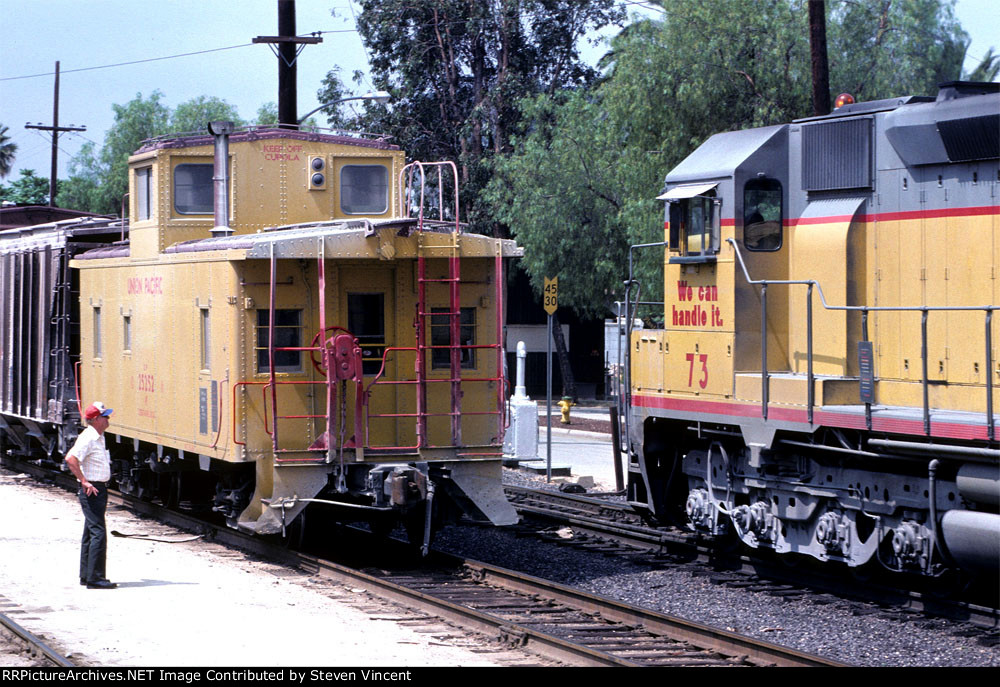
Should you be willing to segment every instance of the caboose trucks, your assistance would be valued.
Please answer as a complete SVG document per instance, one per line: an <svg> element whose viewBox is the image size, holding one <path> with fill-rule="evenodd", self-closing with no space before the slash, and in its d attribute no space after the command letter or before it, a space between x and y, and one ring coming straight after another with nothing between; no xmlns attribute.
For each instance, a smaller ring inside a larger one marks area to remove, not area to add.
<svg viewBox="0 0 1000 687"><path fill-rule="evenodd" d="M892 570L934 575L947 567L996 577L1000 562L1000 475L995 420L1000 331L993 312L1000 299L1000 205L1000 95L997 84L944 83L937 98L909 97L844 106L828 116L713 136L668 174L661 198L665 203L663 328L635 330L630 344L630 501L655 519L680 519L699 532L732 532L748 546L856 566L877 560Z"/></svg>
<svg viewBox="0 0 1000 687"><path fill-rule="evenodd" d="M179 503L208 503L234 526L262 534L282 533L311 502L340 508L344 519L368 520L386 526L400 517L426 546L431 518L454 513L454 506L499 525L517 521L500 488L500 454L505 421L502 371L503 259L521 254L513 242L462 233L457 223L407 217L417 200L399 187L431 170L422 165L405 169L403 151L382 141L275 129L231 133L226 123L212 123L215 136L155 139L130 158L130 240L115 247L80 255L71 265L80 271L80 397L100 399L116 410L112 454L116 479L123 491Z"/></svg>

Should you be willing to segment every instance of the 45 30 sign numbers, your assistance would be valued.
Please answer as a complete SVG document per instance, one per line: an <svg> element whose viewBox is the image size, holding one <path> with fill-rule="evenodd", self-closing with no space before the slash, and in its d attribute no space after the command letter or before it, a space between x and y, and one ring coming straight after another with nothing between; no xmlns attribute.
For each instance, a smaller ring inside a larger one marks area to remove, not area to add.
<svg viewBox="0 0 1000 687"><path fill-rule="evenodd" d="M558 277L551 279L545 277L544 282L543 300L544 310L550 315L554 315L558 307Z"/></svg>

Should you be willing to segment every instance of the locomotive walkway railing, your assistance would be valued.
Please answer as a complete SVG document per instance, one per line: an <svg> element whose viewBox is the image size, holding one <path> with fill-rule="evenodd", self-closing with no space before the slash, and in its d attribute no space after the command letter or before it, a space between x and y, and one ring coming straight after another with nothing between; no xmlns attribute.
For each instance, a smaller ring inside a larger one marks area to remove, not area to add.
<svg viewBox="0 0 1000 687"><path fill-rule="evenodd" d="M818 290L822 306L826 309L861 313L863 342L869 342L868 318L869 312L921 312L921 342L923 421L925 434L930 436L931 430L929 395L928 352L927 320L930 312L985 311L986 400L987 435L990 441L996 440L993 406L992 334L991 329L993 311L998 310L1000 306L989 305L977 306L862 306L832 305L827 303L820 284L815 280L754 280L750 276L737 243L732 237L726 241L732 245L744 276L749 284L761 286L761 343L762 417L767 420L769 379L767 360L767 288L772 285L806 286L807 338L807 411L809 424L813 423L814 394L812 297L814 288ZM866 427L871 430L872 425L871 402L865 402Z"/></svg>

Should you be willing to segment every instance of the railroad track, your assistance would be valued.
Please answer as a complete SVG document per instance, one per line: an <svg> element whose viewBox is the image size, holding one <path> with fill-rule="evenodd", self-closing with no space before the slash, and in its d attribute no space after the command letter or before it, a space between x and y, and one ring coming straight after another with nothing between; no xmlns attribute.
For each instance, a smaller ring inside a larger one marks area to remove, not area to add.
<svg viewBox="0 0 1000 687"><path fill-rule="evenodd" d="M838 662L596 596L499 567L437 553L417 567L396 568L397 561L413 560L413 550L398 542L338 546L345 551L378 551L386 562L374 567L371 560L346 565L320 556L290 550L280 543L251 536L149 503L113 495L119 503L178 528L201 534L204 538L289 565L405 607L412 612L425 613L539 655L572 665L639 666L765 666L837 666ZM74 487L76 483L28 464L8 462L9 466ZM372 537L368 532L350 531L343 536Z"/></svg>
<svg viewBox="0 0 1000 687"><path fill-rule="evenodd" d="M993 641L1000 641L1000 608L968 601L947 599L932 591L905 590L879 582L875 578L845 579L809 565L791 568L785 565L721 550L710 539L675 529L650 527L624 503L548 490L504 485L508 498L520 513L550 525L535 535L565 546L575 546L598 553L625 557L635 563L654 567L659 566L692 565L692 575L710 578L715 583L789 597L801 596L819 600L845 599L858 605L859 612L877 612L897 618L909 615L916 619L931 616L968 624L992 635ZM553 526L571 528L570 534L553 530Z"/></svg>
<svg viewBox="0 0 1000 687"><path fill-rule="evenodd" d="M10 645L17 652L30 658L32 667L75 667L72 662L40 638L21 626L5 613L0 613L0 639L2 643Z"/></svg>

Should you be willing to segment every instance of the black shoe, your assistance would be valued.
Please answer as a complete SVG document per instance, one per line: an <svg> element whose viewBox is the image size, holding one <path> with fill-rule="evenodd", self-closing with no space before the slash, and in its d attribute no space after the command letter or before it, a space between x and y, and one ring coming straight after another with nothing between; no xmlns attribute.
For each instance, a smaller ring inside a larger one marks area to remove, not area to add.
<svg viewBox="0 0 1000 687"><path fill-rule="evenodd" d="M80 578L80 585L83 586L87 585L87 582L85 578Z"/></svg>
<svg viewBox="0 0 1000 687"><path fill-rule="evenodd" d="M105 579L94 581L86 584L88 589L113 589L117 587L117 584L111 582Z"/></svg>

